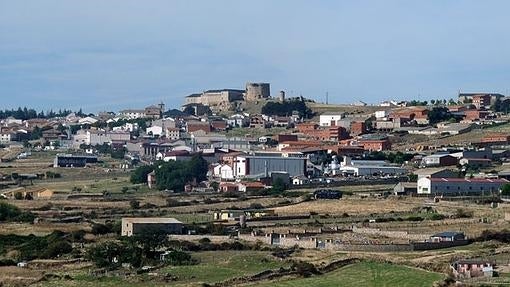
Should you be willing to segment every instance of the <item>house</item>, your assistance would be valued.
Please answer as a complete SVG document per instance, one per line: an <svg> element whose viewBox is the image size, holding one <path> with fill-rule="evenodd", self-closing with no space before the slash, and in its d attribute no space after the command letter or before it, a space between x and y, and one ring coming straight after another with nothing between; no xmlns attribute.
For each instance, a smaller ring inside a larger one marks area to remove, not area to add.
<svg viewBox="0 0 510 287"><path fill-rule="evenodd" d="M1 133L0 134L0 143L4 144L6 143L10 143L12 141L16 141L16 136L18 135L14 132L3 132Z"/></svg>
<svg viewBox="0 0 510 287"><path fill-rule="evenodd" d="M214 120L212 121L211 122L211 126L213 130L218 131L223 131L227 130L227 122L223 120Z"/></svg>
<svg viewBox="0 0 510 287"><path fill-rule="evenodd" d="M459 102L465 102L463 103L469 102L473 103L478 108L492 105L493 104L498 100L496 99L500 99L504 97L504 95L496 93L459 93L458 98Z"/></svg>
<svg viewBox="0 0 510 287"><path fill-rule="evenodd" d="M252 128L266 128L267 126L267 122L265 118L261 115L252 115L250 118L249 127Z"/></svg>
<svg viewBox="0 0 510 287"><path fill-rule="evenodd" d="M453 273L456 278L464 278L485 277L494 277L494 269L495 265L492 261L488 260L478 259L464 259L460 260L454 262L451 266Z"/></svg>
<svg viewBox="0 0 510 287"><path fill-rule="evenodd" d="M97 122L98 122L98 120L92 117L84 117L86 118L79 119L78 122L81 125L91 125Z"/></svg>
<svg viewBox="0 0 510 287"><path fill-rule="evenodd" d="M488 94L480 94L478 95L474 95L472 98L472 102L474 106L478 109L483 108L490 106L491 102L491 96Z"/></svg>
<svg viewBox="0 0 510 287"><path fill-rule="evenodd" d="M228 164L220 164L215 167L214 166L213 172L214 176L222 179L223 180L231 180L235 179L234 174L234 172L232 166Z"/></svg>
<svg viewBox="0 0 510 287"><path fill-rule="evenodd" d="M250 192L259 191L265 189L266 186L261 182L255 181L257 182L241 182L237 184L238 186L238 191L243 192Z"/></svg>
<svg viewBox="0 0 510 287"><path fill-rule="evenodd" d="M350 134L353 135L360 135L366 133L367 129L366 123L362 121L352 121L350 125Z"/></svg>
<svg viewBox="0 0 510 287"><path fill-rule="evenodd" d="M319 124L321 127L336 126L338 125L338 121L344 118L346 116L343 114L324 114L319 116Z"/></svg>
<svg viewBox="0 0 510 287"><path fill-rule="evenodd" d="M222 192L237 192L239 191L239 187L237 183L229 182L220 182L219 187L219 191Z"/></svg>
<svg viewBox="0 0 510 287"><path fill-rule="evenodd" d="M471 179L457 178L422 178L417 181L418 194L427 194L432 195L443 194L448 195L471 194L477 194L498 192L503 185L509 182L507 179L491 179L475 178Z"/></svg>
<svg viewBox="0 0 510 287"><path fill-rule="evenodd" d="M245 115L241 114L235 114L231 116L228 118L227 123L230 127L245 127L249 126L250 122L249 117Z"/></svg>
<svg viewBox="0 0 510 287"><path fill-rule="evenodd" d="M485 110L468 110L464 111L464 120L467 121L477 121L483 119L487 119L489 116L489 112Z"/></svg>
<svg viewBox="0 0 510 287"><path fill-rule="evenodd" d="M331 126L327 127L320 127L314 130L310 131L309 131L304 135L315 140L324 141L339 141L348 138L348 134L346 129L344 127L338 126Z"/></svg>
<svg viewBox="0 0 510 287"><path fill-rule="evenodd" d="M165 218L147 217L145 218L122 218L122 226L121 235L131 237L129 236L137 235L145 233L150 233L161 232L167 234L182 234L183 228L183 223L179 221L174 218Z"/></svg>
<svg viewBox="0 0 510 287"><path fill-rule="evenodd" d="M422 158L421 166L424 167L433 167L448 166L452 166L457 164L459 160L455 157L451 155L447 154L434 154L432 155L426 156Z"/></svg>
<svg viewBox="0 0 510 287"><path fill-rule="evenodd" d="M240 216L244 216L248 219L258 218L275 215L275 214L274 210L262 209L246 209L244 210L222 210L214 212L214 217L213 215L214 220L239 220Z"/></svg>
<svg viewBox="0 0 510 287"><path fill-rule="evenodd" d="M159 137L163 135L163 127L161 126L154 125L152 126L147 128L146 130L146 134L148 135L155 136Z"/></svg>
<svg viewBox="0 0 510 287"><path fill-rule="evenodd" d="M149 106L144 109L144 117L154 119L159 119L164 111L164 104L159 104L157 105L153 105Z"/></svg>
<svg viewBox="0 0 510 287"><path fill-rule="evenodd" d="M145 116L145 110L127 109L128 110L123 110L119 112L120 116L124 118L131 119L135 119L144 118Z"/></svg>
<svg viewBox="0 0 510 287"><path fill-rule="evenodd" d="M429 123L428 116L428 109L421 107L405 107L407 108L396 109L392 110L389 116L388 117L389 120L397 118L405 119L409 121L414 121L418 124L427 124Z"/></svg>
<svg viewBox="0 0 510 287"><path fill-rule="evenodd" d="M369 151L379 151L390 150L391 148L391 144L388 139L383 139L385 140L362 140L359 142L362 147L363 145L364 150Z"/></svg>
<svg viewBox="0 0 510 287"><path fill-rule="evenodd" d="M186 122L186 131L189 133L191 133L202 130L203 131L207 134L211 132L211 126L209 122L193 121L190 121Z"/></svg>
<svg viewBox="0 0 510 287"><path fill-rule="evenodd" d="M417 183L415 182L398 182L400 183L396 184L393 190L394 195L406 195L413 194L417 192Z"/></svg>
<svg viewBox="0 0 510 287"><path fill-rule="evenodd" d="M431 236L429 241L432 242L448 242L461 241L466 240L464 233L460 232L456 232L448 231L447 232L443 232L435 234Z"/></svg>
<svg viewBox="0 0 510 287"><path fill-rule="evenodd" d="M165 135L167 139L172 140L176 140L180 139L180 129L176 128L167 128L165 132Z"/></svg>

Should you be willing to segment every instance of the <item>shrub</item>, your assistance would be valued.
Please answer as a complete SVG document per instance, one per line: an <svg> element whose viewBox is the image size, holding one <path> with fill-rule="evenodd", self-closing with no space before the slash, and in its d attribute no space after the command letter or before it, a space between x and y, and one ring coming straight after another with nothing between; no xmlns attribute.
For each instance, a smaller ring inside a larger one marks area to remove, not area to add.
<svg viewBox="0 0 510 287"><path fill-rule="evenodd" d="M265 207L262 204L258 203L251 203L249 207L251 209L262 209Z"/></svg>
<svg viewBox="0 0 510 287"><path fill-rule="evenodd" d="M312 264L307 262L301 261L297 261L292 264L292 268L300 275L306 277L308 277L314 274L318 274L319 273L315 266Z"/></svg>
<svg viewBox="0 0 510 287"><path fill-rule="evenodd" d="M49 244L44 250L44 251L41 256L43 258L55 258L65 254L70 253L73 249L72 250L72 245L68 242L64 240L59 240Z"/></svg>
<svg viewBox="0 0 510 287"><path fill-rule="evenodd" d="M473 217L473 213L472 211L468 211L461 208L457 209L454 216L457 218L471 218Z"/></svg>
<svg viewBox="0 0 510 287"><path fill-rule="evenodd" d="M182 251L174 250L165 256L165 262L171 265L177 266L182 265L191 265L199 263L197 262L199 261L193 259L191 255L186 252Z"/></svg>
<svg viewBox="0 0 510 287"><path fill-rule="evenodd" d="M112 232L111 228L112 227L107 225L96 223L92 225L92 228L91 233L95 235L100 235L107 234Z"/></svg>
<svg viewBox="0 0 510 287"><path fill-rule="evenodd" d="M429 219L432 220L442 220L446 218L444 217L447 217L442 214L437 213L433 213L429 215Z"/></svg>
<svg viewBox="0 0 510 287"><path fill-rule="evenodd" d="M211 243L211 240L209 238L205 237L203 239L202 237L199 241L200 245L201 243L202 245Z"/></svg>
<svg viewBox="0 0 510 287"><path fill-rule="evenodd" d="M131 200L130 203L131 210L132 209L138 209L140 208L140 204L139 201L135 200Z"/></svg>

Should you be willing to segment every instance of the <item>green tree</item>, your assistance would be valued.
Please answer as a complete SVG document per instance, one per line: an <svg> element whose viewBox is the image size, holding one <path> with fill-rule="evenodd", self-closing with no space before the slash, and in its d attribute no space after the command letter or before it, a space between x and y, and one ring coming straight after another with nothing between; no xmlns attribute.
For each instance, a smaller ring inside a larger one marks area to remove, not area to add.
<svg viewBox="0 0 510 287"><path fill-rule="evenodd" d="M444 121L452 117L449 111L446 107L433 107L428 113L428 117L430 124L436 124L442 121Z"/></svg>
<svg viewBox="0 0 510 287"><path fill-rule="evenodd" d="M86 256L87 259L95 263L96 266L100 268L105 268L114 269L120 266L121 264L120 258L125 254L126 249L122 243L111 241L106 241L91 246L87 251Z"/></svg>
<svg viewBox="0 0 510 287"><path fill-rule="evenodd" d="M503 185L501 189L501 195L506 196L510 196L510 184L508 183L507 183Z"/></svg>
<svg viewBox="0 0 510 287"><path fill-rule="evenodd" d="M151 165L143 165L145 166L140 166L135 169L131 174L130 179L131 183L138 184L143 183L147 183L147 178L148 174L152 172L155 168Z"/></svg>

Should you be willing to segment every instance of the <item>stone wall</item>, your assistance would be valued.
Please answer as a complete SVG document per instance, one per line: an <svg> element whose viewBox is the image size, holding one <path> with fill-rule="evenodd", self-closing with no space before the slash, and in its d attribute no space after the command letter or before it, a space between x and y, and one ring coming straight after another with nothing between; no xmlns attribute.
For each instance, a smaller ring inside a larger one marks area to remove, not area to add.
<svg viewBox="0 0 510 287"><path fill-rule="evenodd" d="M378 228L359 228L355 226L353 226L352 230L355 234L356 233L371 235L375 235L382 236L390 238L405 239L412 241L423 241L429 238L430 236L431 235L423 234L410 234L406 231L390 231L382 230Z"/></svg>

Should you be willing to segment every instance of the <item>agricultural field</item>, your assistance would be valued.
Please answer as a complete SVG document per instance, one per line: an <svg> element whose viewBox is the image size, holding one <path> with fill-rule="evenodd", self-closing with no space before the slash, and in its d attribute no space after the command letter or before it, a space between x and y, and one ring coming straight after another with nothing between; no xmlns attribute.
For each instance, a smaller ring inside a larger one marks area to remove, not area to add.
<svg viewBox="0 0 510 287"><path fill-rule="evenodd" d="M207 251L193 253L193 257L200 261L197 265L165 267L154 272L162 275L175 277L171 282L171 286L202 286L203 282L211 284L221 282L232 278L255 274L270 269L277 269L281 267L288 267L291 263L279 260L271 256L269 252L259 251ZM128 279L118 276L111 276L98 280L94 277L80 271L58 274L60 275L68 275L74 280L51 280L35 286L97 286L96 284L103 286L167 286L167 283L156 280L151 280L146 276L134 276Z"/></svg>
<svg viewBox="0 0 510 287"><path fill-rule="evenodd" d="M376 287L392 286L427 287L431 286L436 282L442 280L445 276L439 273L430 272L418 269L386 263L366 262L361 262L346 266L327 274L301 279L294 279L250 285L256 287L267 287L271 286L280 287L308 286L323 287L332 287L336 286L355 287L359 286Z"/></svg>

